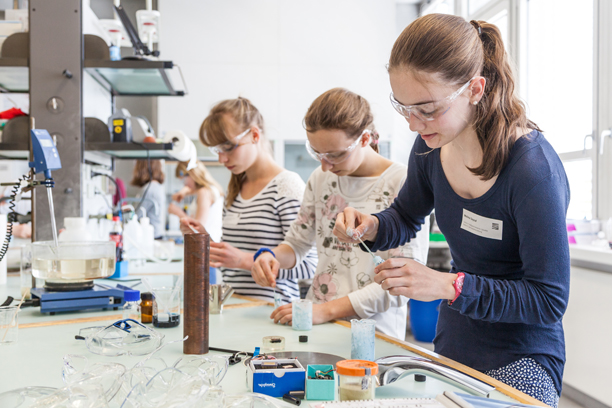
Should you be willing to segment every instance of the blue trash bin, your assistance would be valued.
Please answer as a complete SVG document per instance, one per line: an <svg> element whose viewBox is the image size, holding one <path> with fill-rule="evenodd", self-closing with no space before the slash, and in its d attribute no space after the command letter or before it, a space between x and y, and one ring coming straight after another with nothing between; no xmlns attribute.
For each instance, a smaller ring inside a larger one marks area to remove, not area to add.
<svg viewBox="0 0 612 408"><path fill-rule="evenodd" d="M439 305L441 300L426 302L411 299L409 300L410 308L410 323L412 332L416 341L432 343L436 333L436 329L439 311Z"/></svg>

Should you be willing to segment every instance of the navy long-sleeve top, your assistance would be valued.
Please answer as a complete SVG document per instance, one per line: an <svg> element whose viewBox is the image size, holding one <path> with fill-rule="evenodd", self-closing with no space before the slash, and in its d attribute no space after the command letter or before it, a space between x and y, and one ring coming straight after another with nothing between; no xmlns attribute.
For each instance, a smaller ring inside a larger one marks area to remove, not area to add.
<svg viewBox="0 0 612 408"><path fill-rule="evenodd" d="M518 139L511 150L507 164L502 170L493 186L483 196L473 199L461 198L451 187L442 168L439 148L431 152L422 139L418 136L410 156L407 180L393 204L386 210L377 214L380 224L376 241L366 243L375 251L398 247L413 238L427 216L435 209L436 220L449 245L452 257L452 273L465 272L463 292L451 306L442 301L434 344L436 352L481 371L499 368L525 357L531 357L548 370L560 394L565 356L565 346L562 319L569 297L570 261L565 219L570 196L568 180L558 155L540 132L534 130L529 136Z"/></svg>

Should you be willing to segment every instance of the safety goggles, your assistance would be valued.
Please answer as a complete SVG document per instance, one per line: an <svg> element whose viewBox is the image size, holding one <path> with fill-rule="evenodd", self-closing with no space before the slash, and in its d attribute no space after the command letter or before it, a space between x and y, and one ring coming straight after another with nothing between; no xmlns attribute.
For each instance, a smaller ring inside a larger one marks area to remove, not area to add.
<svg viewBox="0 0 612 408"><path fill-rule="evenodd" d="M157 349L162 343L164 336L156 331L151 329L132 319L123 319L105 327L92 327L81 329L78 336L75 338L84 340L89 351L95 354L108 356L133 355L146 355Z"/></svg>
<svg viewBox="0 0 612 408"><path fill-rule="evenodd" d="M305 144L308 152L312 158L320 162L325 161L330 164L338 164L346 160L352 153L358 145L362 140L365 134L369 134L369 130L365 129L362 133L352 144L345 149L341 151L337 152L323 153L319 153L315 151L307 139Z"/></svg>
<svg viewBox="0 0 612 408"><path fill-rule="evenodd" d="M390 100L392 105L396 111L407 119L408 119L413 115L418 119L422 121L432 121L444 115L450 108L453 101L466 90L471 83L474 77L452 94L442 100L415 105L406 106L396 100L392 91L390 94Z"/></svg>
<svg viewBox="0 0 612 408"><path fill-rule="evenodd" d="M242 145L238 142L250 132L252 128L249 128L235 137L233 141L227 141L221 144L214 146L209 147L209 149L213 154L218 155L222 153L229 154L239 146Z"/></svg>

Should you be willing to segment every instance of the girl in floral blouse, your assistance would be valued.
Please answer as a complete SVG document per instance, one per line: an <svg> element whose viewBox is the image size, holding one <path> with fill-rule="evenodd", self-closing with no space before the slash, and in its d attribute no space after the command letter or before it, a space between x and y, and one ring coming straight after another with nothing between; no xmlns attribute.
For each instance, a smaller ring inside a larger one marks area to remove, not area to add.
<svg viewBox="0 0 612 408"><path fill-rule="evenodd" d="M404 183L407 172L406 166L391 162L378 154L378 135L374 129L373 118L368 102L360 96L345 89L335 88L324 93L311 104L304 121L308 138L306 146L310 154L322 164L308 179L300 211L281 244L271 250L261 251L253 264L252 275L261 286L274 286L280 268L291 268L302 260L315 243L319 259L315 276L307 297L313 301L313 323L317 324L340 318L356 317L375 319L377 331L402 339L405 337L407 310L405 297L391 295L374 282L374 263L372 257L354 244L339 242L332 233L337 214L349 205L369 214L387 209ZM428 250L428 225L425 225L411 242L394 250L375 253L384 259L395 257L411 258L425 264ZM277 323L286 324L292 321L291 304L276 308L271 317Z"/></svg>

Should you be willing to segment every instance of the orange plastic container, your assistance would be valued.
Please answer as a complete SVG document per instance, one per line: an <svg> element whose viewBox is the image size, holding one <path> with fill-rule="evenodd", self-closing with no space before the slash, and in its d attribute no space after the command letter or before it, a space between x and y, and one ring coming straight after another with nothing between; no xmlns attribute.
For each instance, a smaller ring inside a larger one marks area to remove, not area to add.
<svg viewBox="0 0 612 408"><path fill-rule="evenodd" d="M375 377L378 372L378 364L374 362L363 360L344 360L336 363L336 371L338 375L338 395L340 401L363 400L369 400L374 399L376 383Z"/></svg>

